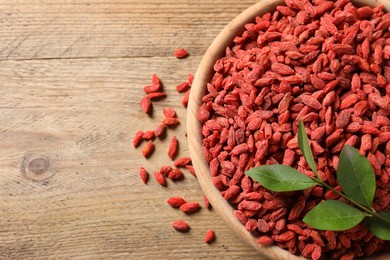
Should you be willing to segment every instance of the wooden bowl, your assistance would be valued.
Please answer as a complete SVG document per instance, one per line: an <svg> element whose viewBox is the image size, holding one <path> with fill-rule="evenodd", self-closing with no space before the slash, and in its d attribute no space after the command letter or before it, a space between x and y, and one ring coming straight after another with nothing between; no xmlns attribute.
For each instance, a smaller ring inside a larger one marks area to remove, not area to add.
<svg viewBox="0 0 390 260"><path fill-rule="evenodd" d="M232 206L221 196L220 192L213 184L208 164L203 155L201 147L202 140L201 129L201 123L197 120L198 111L202 102L202 98L206 91L206 85L214 74L213 66L216 61L224 55L226 47L231 46L234 37L241 34L244 30L244 25L254 21L256 16L275 10L276 6L284 3L284 0L262 0L248 8L229 23L220 33L212 43L206 52L197 70L191 91L187 115L187 131L189 143L189 148L193 164L200 184L206 196L207 196L213 207L239 236L248 242L262 254L273 259L305 259L302 257L296 256L276 246L267 246L259 245L256 238L248 232L242 224L236 219ZM359 6L367 5L374 6L383 4L386 10L390 10L390 0L352 0L352 2ZM381 254L369 259L390 259L389 255Z"/></svg>

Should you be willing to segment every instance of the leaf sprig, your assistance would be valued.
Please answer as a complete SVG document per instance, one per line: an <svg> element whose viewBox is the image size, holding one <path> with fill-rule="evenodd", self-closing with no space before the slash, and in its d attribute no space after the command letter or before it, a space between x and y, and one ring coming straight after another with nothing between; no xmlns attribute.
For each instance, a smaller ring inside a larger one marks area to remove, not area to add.
<svg viewBox="0 0 390 260"><path fill-rule="evenodd" d="M372 207L376 186L375 174L369 161L363 156L353 147L349 145L344 146L339 157L337 172L337 177L338 183L343 192L340 192L323 181L319 176L304 125L301 119L299 124L298 135L298 143L301 151L307 163L316 176L311 178L291 167L279 164L258 166L244 173L271 191L282 192L302 190L318 185L327 188L345 199L349 203L339 200L325 200L317 205L307 213L303 220L308 225L316 229L325 230L343 231L351 228L357 225L363 221L365 226L377 237L384 240L390 240L390 211L382 211L376 212Z"/></svg>

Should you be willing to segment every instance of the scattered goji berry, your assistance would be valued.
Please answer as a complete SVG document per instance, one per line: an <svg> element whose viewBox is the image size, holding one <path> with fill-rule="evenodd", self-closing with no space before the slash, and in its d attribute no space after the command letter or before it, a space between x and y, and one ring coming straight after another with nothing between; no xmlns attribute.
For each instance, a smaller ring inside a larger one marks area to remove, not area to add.
<svg viewBox="0 0 390 260"><path fill-rule="evenodd" d="M150 141L152 140L148 141L144 147L143 151L143 155L145 158L149 158L153 152L154 150L154 145L152 141Z"/></svg>
<svg viewBox="0 0 390 260"><path fill-rule="evenodd" d="M179 197L172 197L168 199L167 202L170 206L177 208L180 208L180 206L186 203L187 203L183 198Z"/></svg>
<svg viewBox="0 0 390 260"><path fill-rule="evenodd" d="M206 233L205 238L205 242L209 244L210 243L214 242L215 240L215 233L213 229L209 229Z"/></svg>
<svg viewBox="0 0 390 260"><path fill-rule="evenodd" d="M168 117L164 117L162 123L166 126L174 126L178 124L179 124L179 120L178 118Z"/></svg>
<svg viewBox="0 0 390 260"><path fill-rule="evenodd" d="M188 202L186 203L182 205L181 205L179 209L185 213L193 213L199 211L201 207L200 207L199 203L195 202Z"/></svg>
<svg viewBox="0 0 390 260"><path fill-rule="evenodd" d="M182 220L178 220L173 222L172 223L172 227L176 230L182 232L188 232L190 229L190 227L187 222L186 222Z"/></svg>
<svg viewBox="0 0 390 260"><path fill-rule="evenodd" d="M174 159L176 156L178 152L178 141L176 137L177 136L173 136L169 145L168 150L168 155L171 160L175 160Z"/></svg>
<svg viewBox="0 0 390 260"><path fill-rule="evenodd" d="M148 180L149 177L147 172L145 168L143 167L141 167L139 172L140 176L140 177L144 183L145 184L147 184Z"/></svg>
<svg viewBox="0 0 390 260"><path fill-rule="evenodd" d="M184 178L184 176L181 170L179 169L173 169L169 172L168 177L169 179L173 180L177 181L175 180L180 180Z"/></svg>
<svg viewBox="0 0 390 260"><path fill-rule="evenodd" d="M133 141L133 145L135 149L137 147L142 143L143 139L143 132L144 131L140 130L139 131L138 130L134 136Z"/></svg>
<svg viewBox="0 0 390 260"><path fill-rule="evenodd" d="M150 113L152 109L152 104L149 98L147 97L143 97L141 100L140 105L142 109L145 113Z"/></svg>
<svg viewBox="0 0 390 260"><path fill-rule="evenodd" d="M187 57L189 55L188 51L183 48L180 48L174 51L174 56L179 59L181 59Z"/></svg>
<svg viewBox="0 0 390 260"><path fill-rule="evenodd" d="M156 180L160 185L165 187L166 185L167 187L167 183L165 178L164 175L163 176L160 172L156 171L158 172L154 172L154 176Z"/></svg>

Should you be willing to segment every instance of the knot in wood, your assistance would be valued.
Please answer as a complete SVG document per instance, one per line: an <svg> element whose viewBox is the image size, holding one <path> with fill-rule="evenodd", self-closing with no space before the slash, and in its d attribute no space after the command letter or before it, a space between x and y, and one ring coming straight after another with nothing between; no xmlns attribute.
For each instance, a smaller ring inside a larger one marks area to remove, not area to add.
<svg viewBox="0 0 390 260"><path fill-rule="evenodd" d="M21 167L21 173L27 177L27 178L38 181L43 180L49 178L54 175L54 170L53 172L51 162L48 156L42 153L32 153L30 154L26 154L23 158L22 164Z"/></svg>

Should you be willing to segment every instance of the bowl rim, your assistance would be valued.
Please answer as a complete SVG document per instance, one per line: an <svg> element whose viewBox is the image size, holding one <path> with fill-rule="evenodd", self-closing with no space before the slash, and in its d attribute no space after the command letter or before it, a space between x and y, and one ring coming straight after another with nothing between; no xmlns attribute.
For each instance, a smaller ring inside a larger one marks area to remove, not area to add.
<svg viewBox="0 0 390 260"><path fill-rule="evenodd" d="M233 207L221 196L220 192L213 184L208 164L203 155L201 144L202 140L201 131L201 124L198 118L198 111L202 102L202 98L206 90L206 84L214 72L213 68L214 64L224 53L227 46L231 45L235 36L240 35L244 30L244 25L254 21L256 17L269 11L275 10L276 6L280 5L284 5L284 0L262 0L250 6L227 24L210 45L202 59L197 69L191 89L187 111L187 130L189 149L192 161L198 180L203 191L213 207L222 218L242 239L250 244L264 256L274 259L292 260L305 259L304 257L291 254L288 250L282 249L276 245L271 246L261 245L257 243L257 238L245 229L245 226L235 217ZM359 6L363 5L376 6L381 4L385 6L385 10L390 10L390 0L350 0ZM386 259L379 254L374 259Z"/></svg>

